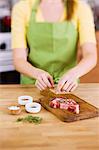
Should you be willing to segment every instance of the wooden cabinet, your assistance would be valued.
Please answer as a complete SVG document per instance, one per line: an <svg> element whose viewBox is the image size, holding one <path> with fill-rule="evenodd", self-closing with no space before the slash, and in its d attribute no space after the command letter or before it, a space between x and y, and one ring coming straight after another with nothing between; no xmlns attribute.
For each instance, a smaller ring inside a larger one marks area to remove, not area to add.
<svg viewBox="0 0 99 150"><path fill-rule="evenodd" d="M97 52L98 58L97 56L98 60L96 67L90 72L86 75L81 78L81 83L99 83L99 30L97 33L96 31L97 45Z"/></svg>

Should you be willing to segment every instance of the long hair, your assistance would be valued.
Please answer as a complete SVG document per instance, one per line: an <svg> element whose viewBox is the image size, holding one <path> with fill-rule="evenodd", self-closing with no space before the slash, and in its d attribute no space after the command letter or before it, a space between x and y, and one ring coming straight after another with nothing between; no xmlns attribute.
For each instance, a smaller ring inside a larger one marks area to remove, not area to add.
<svg viewBox="0 0 99 150"><path fill-rule="evenodd" d="M66 18L67 20L71 20L75 10L76 2L75 0L63 0L64 4L65 2L66 8L66 14L67 12Z"/></svg>

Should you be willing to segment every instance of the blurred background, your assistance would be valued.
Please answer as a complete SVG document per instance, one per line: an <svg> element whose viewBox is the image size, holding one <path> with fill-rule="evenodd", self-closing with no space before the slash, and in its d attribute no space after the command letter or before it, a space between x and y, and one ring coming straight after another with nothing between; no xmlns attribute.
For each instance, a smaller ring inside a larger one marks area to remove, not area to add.
<svg viewBox="0 0 99 150"><path fill-rule="evenodd" d="M11 46L11 11L15 3L19 1L20 0L0 0L0 84L15 84L19 83L20 79L20 74L16 71L13 65L12 51ZM89 73L83 77L81 78L81 82L88 83L92 82L95 83L99 82L99 0L83 0L81 1L86 1L86 3L89 3L93 11L95 26L96 34L97 44L98 62L96 67ZM78 57L80 57L79 54Z"/></svg>

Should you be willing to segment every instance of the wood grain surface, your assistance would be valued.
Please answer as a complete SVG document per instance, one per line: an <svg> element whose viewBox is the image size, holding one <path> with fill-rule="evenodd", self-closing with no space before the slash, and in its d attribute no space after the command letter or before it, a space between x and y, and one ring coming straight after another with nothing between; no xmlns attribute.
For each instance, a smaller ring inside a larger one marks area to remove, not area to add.
<svg viewBox="0 0 99 150"><path fill-rule="evenodd" d="M26 113L24 109L20 115L9 115L7 111L7 107L12 104L16 104L18 96L24 95L28 95L33 96L34 100L38 102L38 99L42 97L39 92L34 86L28 85L0 85L0 150L53 150L98 150L99 148L99 118L94 118L86 120L79 121L71 123L62 122L55 116L49 112L42 108L41 112L35 115L43 118L42 123L38 125L26 123L17 123L16 120L19 117L24 117L30 114ZM80 84L79 86L73 93L93 105L99 108L99 84ZM31 115L35 116L34 114Z"/></svg>

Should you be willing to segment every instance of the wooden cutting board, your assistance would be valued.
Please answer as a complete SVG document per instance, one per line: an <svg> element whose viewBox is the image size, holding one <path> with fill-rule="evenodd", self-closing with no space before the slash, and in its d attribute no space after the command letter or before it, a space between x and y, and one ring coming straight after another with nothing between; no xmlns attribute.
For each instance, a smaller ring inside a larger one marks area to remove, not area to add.
<svg viewBox="0 0 99 150"><path fill-rule="evenodd" d="M44 96L40 99L40 101L41 105L47 110L54 114L57 117L62 121L65 122L73 122L79 120L87 119L99 116L99 109L88 103L75 95L68 93L60 94L56 94L50 90L47 89L47 90L40 93ZM51 98L57 98L55 97L69 98L75 100L80 106L80 113L78 114L74 114L74 113L67 110L59 109L52 108L49 106L49 102Z"/></svg>

